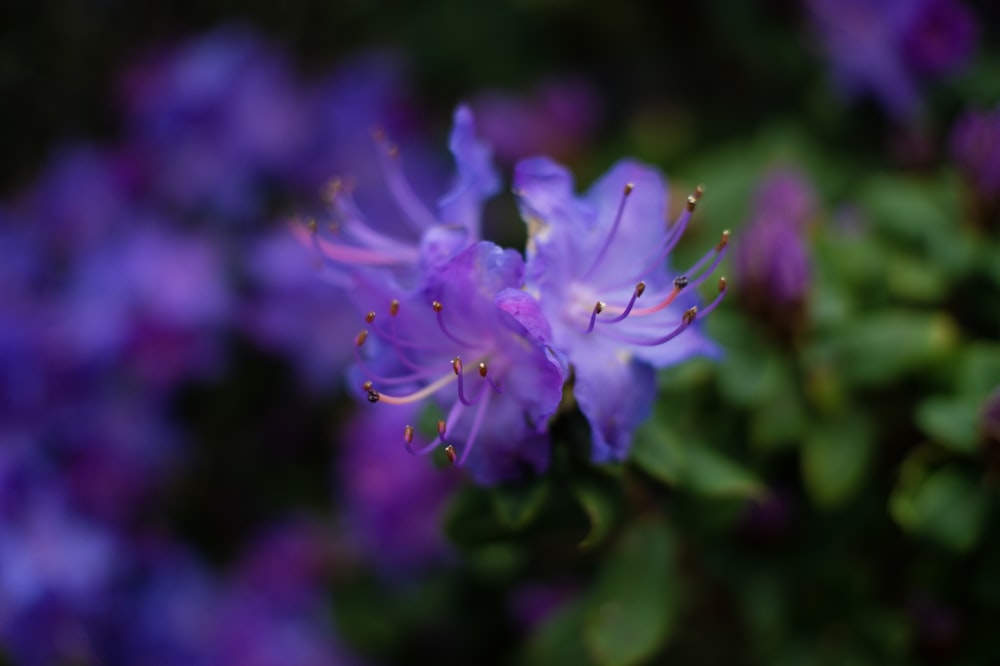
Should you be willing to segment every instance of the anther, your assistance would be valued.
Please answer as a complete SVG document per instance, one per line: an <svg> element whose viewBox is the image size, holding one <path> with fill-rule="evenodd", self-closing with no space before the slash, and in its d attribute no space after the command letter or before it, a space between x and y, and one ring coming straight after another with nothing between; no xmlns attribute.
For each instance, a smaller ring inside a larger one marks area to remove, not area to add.
<svg viewBox="0 0 1000 666"><path fill-rule="evenodd" d="M634 184L632 183L628 183L624 186L623 195L625 196L629 196L632 192L634 188Z"/></svg>
<svg viewBox="0 0 1000 666"><path fill-rule="evenodd" d="M455 375L460 375L463 370L463 366L460 357L455 357L451 362L452 367Z"/></svg>
<svg viewBox="0 0 1000 666"><path fill-rule="evenodd" d="M390 304L390 315L395 317L398 313L400 308L400 303L398 299L393 299Z"/></svg>
<svg viewBox="0 0 1000 666"><path fill-rule="evenodd" d="M603 311L606 306L605 302L600 301L596 301L594 308L594 313L599 314Z"/></svg>
<svg viewBox="0 0 1000 666"><path fill-rule="evenodd" d="M370 380L368 380L363 383L362 387L365 392L369 392L373 390L373 382Z"/></svg>
<svg viewBox="0 0 1000 666"><path fill-rule="evenodd" d="M641 297L645 290L646 286L645 281L641 281L636 285L635 290L636 298Z"/></svg>
<svg viewBox="0 0 1000 666"><path fill-rule="evenodd" d="M704 190L703 186L699 185L691 195L687 199L686 207L689 212L694 212L696 206L700 199L703 194Z"/></svg>
<svg viewBox="0 0 1000 666"><path fill-rule="evenodd" d="M693 306L686 311L685 312L682 318L682 321L685 326L690 324L696 319L698 312L697 306Z"/></svg>
<svg viewBox="0 0 1000 666"><path fill-rule="evenodd" d="M446 433L446 423L444 419L439 419L437 423L437 430L439 437L443 438Z"/></svg>
<svg viewBox="0 0 1000 666"><path fill-rule="evenodd" d="M315 233L318 229L318 224L316 220L312 218L307 220L306 225L311 233Z"/></svg>
<svg viewBox="0 0 1000 666"><path fill-rule="evenodd" d="M689 278L686 276L679 276L674 279L673 283L675 288L679 290L685 288L689 282Z"/></svg>
<svg viewBox="0 0 1000 666"><path fill-rule="evenodd" d="M371 324L375 321L376 315L377 314L373 311L369 311L371 312L368 312L365 318L367 323Z"/></svg>
<svg viewBox="0 0 1000 666"><path fill-rule="evenodd" d="M719 293L725 292L727 285L727 281L724 276L719 278L718 289Z"/></svg>
<svg viewBox="0 0 1000 666"><path fill-rule="evenodd" d="M391 159L395 159L399 157L400 151L398 146L394 144L387 145L387 154Z"/></svg>
<svg viewBox="0 0 1000 666"><path fill-rule="evenodd" d="M380 399L380 394L373 389L368 391L367 398L370 403L377 403Z"/></svg>
<svg viewBox="0 0 1000 666"><path fill-rule="evenodd" d="M457 456L454 447L451 445L447 445L444 450L446 455L448 459L451 464L455 464Z"/></svg>
<svg viewBox="0 0 1000 666"><path fill-rule="evenodd" d="M486 362L479 362L479 373L482 378L486 377L488 373L488 368Z"/></svg>
<svg viewBox="0 0 1000 666"><path fill-rule="evenodd" d="M330 233L335 235L340 233L341 225L335 222L332 222L327 225L327 228Z"/></svg>
<svg viewBox="0 0 1000 666"><path fill-rule="evenodd" d="M407 445L411 444L413 440L415 428L411 425L406 425L404 429L404 440Z"/></svg>
<svg viewBox="0 0 1000 666"><path fill-rule="evenodd" d="M327 203L333 203L339 195L343 185L341 178L332 178L323 189L322 194Z"/></svg>
<svg viewBox="0 0 1000 666"><path fill-rule="evenodd" d="M727 247L730 235L730 231L725 229L722 233L721 239L715 248L716 252L720 252Z"/></svg>
<svg viewBox="0 0 1000 666"><path fill-rule="evenodd" d="M360 348L364 344L368 337L368 333L367 329L363 329L357 334L355 342L356 342L356 346Z"/></svg>
<svg viewBox="0 0 1000 666"><path fill-rule="evenodd" d="M434 300L432 304L432 309L433 307L434 311L439 313L443 310L443 306L440 301L438 301Z"/></svg>

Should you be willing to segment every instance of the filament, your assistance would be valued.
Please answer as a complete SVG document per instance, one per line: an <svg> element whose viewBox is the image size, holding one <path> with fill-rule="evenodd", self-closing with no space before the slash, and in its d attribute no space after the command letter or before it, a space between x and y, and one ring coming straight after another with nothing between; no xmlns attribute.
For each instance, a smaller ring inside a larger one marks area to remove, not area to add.
<svg viewBox="0 0 1000 666"><path fill-rule="evenodd" d="M372 391L369 394L369 399L374 402L383 402L398 405L409 404L420 401L432 395L436 392L456 379L454 373L449 372L425 387L407 395L401 396L394 396ZM372 393L376 395L375 400L371 400Z"/></svg>
<svg viewBox="0 0 1000 666"><path fill-rule="evenodd" d="M633 183L627 183L624 188L614 220L611 229L599 251L597 256L584 275L583 279L585 280L591 276L596 268L600 265L609 248L621 222L627 201L634 188Z"/></svg>
<svg viewBox="0 0 1000 666"><path fill-rule="evenodd" d="M488 392L481 401L478 406L466 440L465 446L459 459L457 465L462 466L470 453L475 443L491 396Z"/></svg>
<svg viewBox="0 0 1000 666"><path fill-rule="evenodd" d="M402 170L398 148L388 143L382 131L375 131L374 136L375 140L380 144L382 149L378 151L379 155L379 164L390 192L401 209L415 230L421 231L434 225L437 221L412 189Z"/></svg>

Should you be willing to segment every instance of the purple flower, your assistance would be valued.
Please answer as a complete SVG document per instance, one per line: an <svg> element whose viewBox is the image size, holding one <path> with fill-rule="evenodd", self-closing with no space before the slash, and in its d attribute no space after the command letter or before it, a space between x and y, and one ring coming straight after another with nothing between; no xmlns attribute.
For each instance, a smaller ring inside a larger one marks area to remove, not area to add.
<svg viewBox="0 0 1000 666"><path fill-rule="evenodd" d="M407 426L400 435L412 452L430 453L444 443L450 460L466 466L481 483L495 483L545 469L548 462L546 423L560 402L564 371L560 358L548 347L552 335L536 300L523 290L524 264L519 254L482 241L470 247L430 274L425 288L411 294L380 281L360 282L355 296L369 310L368 325L357 338L359 348L370 338L375 352L371 362L358 358L368 379L364 387L376 409L391 409L393 405L413 405L433 396L447 414L439 423L439 436L422 449L413 449L414 429ZM402 371L381 374L386 355Z"/></svg>
<svg viewBox="0 0 1000 666"><path fill-rule="evenodd" d="M984 403L981 413L980 422L980 431L982 435L982 439L987 443L987 446L995 448L1000 453L1000 385Z"/></svg>
<svg viewBox="0 0 1000 666"><path fill-rule="evenodd" d="M285 55L247 29L229 28L146 55L122 77L121 94L131 141L146 164L147 186L152 194L185 211L209 211L235 220L257 216L263 202L264 184L296 169L310 148L310 131L315 125L309 98L296 80Z"/></svg>
<svg viewBox="0 0 1000 666"><path fill-rule="evenodd" d="M545 82L529 95L519 96L497 91L488 91L477 96L473 103L483 136L493 146L498 159L508 164L532 155L544 154L559 159L570 158L594 129L600 117L600 101L597 91L586 81L569 79Z"/></svg>
<svg viewBox="0 0 1000 666"><path fill-rule="evenodd" d="M360 271L388 271L392 279L406 288L419 288L429 272L479 240L482 202L499 188L499 178L491 162L489 149L476 138L473 116L467 107L459 107L456 112L449 145L456 162L457 173L450 188L439 201L435 214L414 191L403 169L400 152L380 132L375 135L385 192L396 208L395 214L370 216L358 205L344 181L335 178L326 192L333 211L333 223L322 224L312 221L305 225L293 225L301 239L312 244L327 262L330 280L349 287L351 274Z"/></svg>
<svg viewBox="0 0 1000 666"><path fill-rule="evenodd" d="M713 354L716 348L698 332L695 322L716 308L725 290L725 280L719 281L720 295L702 311L697 308L693 291L710 276L726 252L728 231L718 245L688 272L672 279L664 262L682 234L700 193L689 198L684 214L669 230L664 223L667 207L667 186L657 171L630 161L619 162L582 199L574 196L572 176L565 168L543 157L520 162L515 171L514 186L529 233L528 248L527 289L537 297L552 327L554 346L567 356L574 369L574 396L593 429L592 459L599 462L624 459L628 452L633 429L648 416L656 394L654 368L665 367L697 354Z"/></svg>
<svg viewBox="0 0 1000 666"><path fill-rule="evenodd" d="M231 298L223 271L221 248L210 238L169 231L163 223L142 224L137 221L136 228L113 237L93 251L78 257L71 284L60 311L60 325L52 332L80 362L127 360L134 371L151 386L166 387L189 375L201 375L217 366L221 331L227 319Z"/></svg>
<svg viewBox="0 0 1000 666"><path fill-rule="evenodd" d="M287 229L281 228L255 239L246 250L246 268L252 289L242 306L239 317L239 325L256 343L269 350L283 354L290 359L303 379L310 387L325 388L340 382L343 368L352 360L350 348L330 341L348 339L355 331L357 323L344 314L353 310L347 291L337 284L331 284L319 278L321 263L312 251L297 241Z"/></svg>
<svg viewBox="0 0 1000 666"><path fill-rule="evenodd" d="M816 195L812 185L802 173L788 167L769 172L758 185L749 223L736 254L736 268L739 279L741 300L752 314L776 328L779 333L792 334L801 325L802 312L811 283L811 261L804 237L807 224L817 213Z"/></svg>
<svg viewBox="0 0 1000 666"><path fill-rule="evenodd" d="M441 527L447 502L456 485L454 476L400 454L401 435L409 424L417 423L421 404L413 403L392 408L367 410L353 417L342 436L337 474L339 494L343 501L347 533L374 566L387 578L401 578L447 561L450 551ZM410 446L416 448L424 448L429 443L414 431Z"/></svg>
<svg viewBox="0 0 1000 666"><path fill-rule="evenodd" d="M970 110L961 116L952 131L951 140L951 153L962 175L971 187L976 196L988 207L1000 206L1000 105L992 110Z"/></svg>
<svg viewBox="0 0 1000 666"><path fill-rule="evenodd" d="M806 0L806 6L831 66L834 87L847 98L855 98L870 95L878 100L890 116L898 120L909 120L920 108L922 79L954 72L967 62L973 51L976 39L975 22L967 7L957 0Z"/></svg>

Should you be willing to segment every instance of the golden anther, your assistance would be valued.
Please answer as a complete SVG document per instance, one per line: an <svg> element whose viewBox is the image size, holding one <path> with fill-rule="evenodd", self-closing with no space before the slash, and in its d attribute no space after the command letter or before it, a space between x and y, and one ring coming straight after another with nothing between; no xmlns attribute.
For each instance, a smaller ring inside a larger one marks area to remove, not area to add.
<svg viewBox="0 0 1000 666"><path fill-rule="evenodd" d="M635 287L636 297L641 297L645 291L646 285L644 281L640 281Z"/></svg>
<svg viewBox="0 0 1000 666"><path fill-rule="evenodd" d="M446 423L444 419L439 419L437 423L437 430L441 438L445 437L446 431Z"/></svg>
<svg viewBox="0 0 1000 666"><path fill-rule="evenodd" d="M362 329L358 334L356 338L356 346L360 348L365 342L368 336L368 332L367 329Z"/></svg>
<svg viewBox="0 0 1000 666"><path fill-rule="evenodd" d="M446 455L448 459L451 464L455 464L457 456L454 447L451 445L447 445L444 450Z"/></svg>
<svg viewBox="0 0 1000 666"><path fill-rule="evenodd" d="M455 374L458 375L462 373L463 367L460 357L455 357L451 362L452 367Z"/></svg>
<svg viewBox="0 0 1000 666"><path fill-rule="evenodd" d="M730 230L726 230L722 232L721 238L715 249L717 252L721 252L728 245L730 234Z"/></svg>
<svg viewBox="0 0 1000 666"><path fill-rule="evenodd" d="M377 314L373 311L369 311L366 316L365 319L368 324L372 324L375 320Z"/></svg>
<svg viewBox="0 0 1000 666"><path fill-rule="evenodd" d="M390 315L395 317L398 313L400 308L400 303L398 299L393 299L390 304Z"/></svg>
<svg viewBox="0 0 1000 666"><path fill-rule="evenodd" d="M370 392L373 388L373 382L370 380L368 380L364 382L362 387L365 392Z"/></svg>
<svg viewBox="0 0 1000 666"><path fill-rule="evenodd" d="M725 277L720 277L718 285L718 291L721 293L726 291L727 287L727 281Z"/></svg>
<svg viewBox="0 0 1000 666"><path fill-rule="evenodd" d="M479 373L481 377L485 378L488 373L488 368L486 362L479 362Z"/></svg>
<svg viewBox="0 0 1000 666"><path fill-rule="evenodd" d="M442 310L443 306L440 301L439 301L434 300L432 304L434 311L440 313Z"/></svg>
<svg viewBox="0 0 1000 666"><path fill-rule="evenodd" d="M605 303L601 301L597 301L594 307L594 311L598 314L602 312L606 305Z"/></svg>
<svg viewBox="0 0 1000 666"><path fill-rule="evenodd" d="M624 188L623 192L624 196L629 196L633 190L634 188L634 184L632 183L627 183L624 187Z"/></svg>
<svg viewBox="0 0 1000 666"><path fill-rule="evenodd" d="M415 428L411 425L406 425L404 429L404 440L406 444L411 444L413 440Z"/></svg>
<svg viewBox="0 0 1000 666"><path fill-rule="evenodd" d="M685 312L682 318L683 325L689 325L695 320L697 316L698 310L697 306L693 306Z"/></svg>

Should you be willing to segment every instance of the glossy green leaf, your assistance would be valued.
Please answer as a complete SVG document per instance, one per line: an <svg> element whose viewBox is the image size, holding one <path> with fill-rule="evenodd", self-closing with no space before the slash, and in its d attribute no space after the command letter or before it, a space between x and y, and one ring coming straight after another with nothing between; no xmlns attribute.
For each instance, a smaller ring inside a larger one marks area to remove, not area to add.
<svg viewBox="0 0 1000 666"><path fill-rule="evenodd" d="M598 663L610 666L620 666L639 663L650 657L663 646L673 632L680 600L679 581L675 571L675 550L674 537L665 525L650 520L631 524L604 563L585 617L584 637L587 648Z"/></svg>
<svg viewBox="0 0 1000 666"><path fill-rule="evenodd" d="M980 407L978 401L935 397L926 399L918 405L916 412L917 424L937 442L957 452L967 454L975 452L977 447L977 431Z"/></svg>
<svg viewBox="0 0 1000 666"><path fill-rule="evenodd" d="M803 478L810 495L817 504L827 507L838 506L847 500L858 490L866 475L872 456L873 440L871 428L866 422L857 418L819 425L812 429L804 442L801 461Z"/></svg>
<svg viewBox="0 0 1000 666"><path fill-rule="evenodd" d="M988 497L986 491L960 470L949 467L926 474L914 474L905 476L890 498L890 512L899 525L907 531L927 537L955 551L964 552L970 550L978 542L985 524L988 511Z"/></svg>
<svg viewBox="0 0 1000 666"><path fill-rule="evenodd" d="M745 497L758 495L764 491L763 484L748 470L736 462L695 440L684 440L672 429L657 420L652 420L638 430L632 453L632 460L649 475L666 484L689 490L698 494L715 497Z"/></svg>
<svg viewBox="0 0 1000 666"><path fill-rule="evenodd" d="M573 493L581 505L588 518L590 526L587 536L580 544L580 548L588 548L600 543L606 538L615 525L618 514L618 505L617 490L602 479L593 476L576 480L573 485Z"/></svg>
<svg viewBox="0 0 1000 666"><path fill-rule="evenodd" d="M548 496L550 486L547 479L539 479L535 478L519 483L502 485L494 488L490 491L493 507L498 520L503 526L513 529L519 529L530 523L540 510Z"/></svg>
<svg viewBox="0 0 1000 666"><path fill-rule="evenodd" d="M944 313L927 313L899 310L870 313L837 333L829 342L839 372L850 383L857 385L878 385L897 379L900 375L942 356L953 348L957 340L954 322Z"/></svg>

